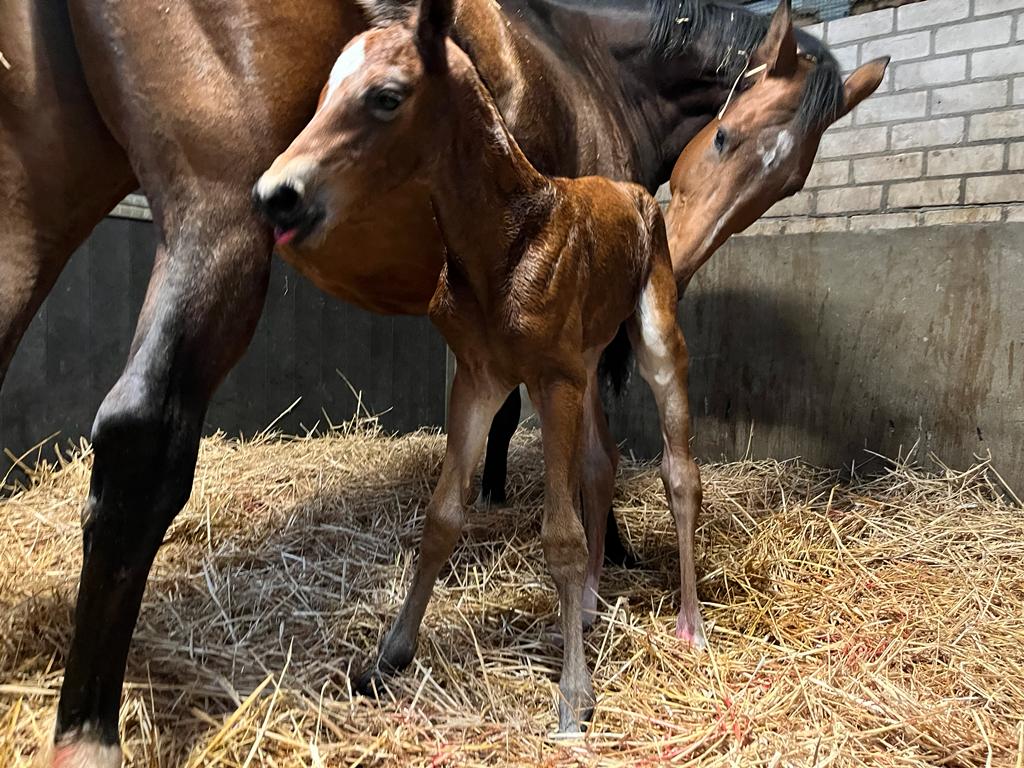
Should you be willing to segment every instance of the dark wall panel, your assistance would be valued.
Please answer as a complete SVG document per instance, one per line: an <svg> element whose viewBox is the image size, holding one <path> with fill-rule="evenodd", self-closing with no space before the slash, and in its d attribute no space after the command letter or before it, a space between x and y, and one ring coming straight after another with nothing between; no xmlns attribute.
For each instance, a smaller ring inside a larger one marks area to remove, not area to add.
<svg viewBox="0 0 1024 768"><path fill-rule="evenodd" d="M231 434L251 434L265 427L301 396L302 402L278 423L282 429L297 431L324 423L324 412L336 423L352 416L357 401L345 379L361 394L366 408L380 414L387 430L406 431L422 426L444 425L444 342L426 318L384 317L373 315L324 296L279 259L275 259L265 309L250 349L221 386L207 415L207 432L222 429ZM57 431L63 441L89 434L96 408L122 371L145 292L156 247L156 229L148 222L112 218L103 221L74 256L21 343L0 396L0 445L18 454Z"/></svg>

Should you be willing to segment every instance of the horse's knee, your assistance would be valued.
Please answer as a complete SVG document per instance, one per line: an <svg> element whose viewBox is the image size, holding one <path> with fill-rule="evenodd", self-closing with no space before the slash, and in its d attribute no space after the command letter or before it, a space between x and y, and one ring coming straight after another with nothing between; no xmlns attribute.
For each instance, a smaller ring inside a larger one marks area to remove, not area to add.
<svg viewBox="0 0 1024 768"><path fill-rule="evenodd" d="M169 523L187 501L190 495L200 435L200 419L183 404L182 398L140 376L127 374L120 379L101 404L93 425L92 438L95 459L89 496L83 526L87 547L111 528L115 529L117 538L131 531L133 542L150 555L155 552Z"/></svg>
<svg viewBox="0 0 1024 768"><path fill-rule="evenodd" d="M547 514L542 525L541 537L544 554L552 573L557 581L565 579L582 583L588 555L588 548L584 528L577 514L561 515L556 518Z"/></svg>

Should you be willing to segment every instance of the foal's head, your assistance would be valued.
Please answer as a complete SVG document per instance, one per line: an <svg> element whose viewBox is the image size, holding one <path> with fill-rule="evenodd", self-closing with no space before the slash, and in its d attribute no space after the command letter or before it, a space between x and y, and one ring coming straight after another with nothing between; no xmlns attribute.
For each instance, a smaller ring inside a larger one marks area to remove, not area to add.
<svg viewBox="0 0 1024 768"><path fill-rule="evenodd" d="M312 120L260 178L253 191L254 201L274 226L277 244L316 244L334 223L358 215L359 208L381 201L381 196L412 177L444 139L441 134L449 104L449 74L473 65L447 38L452 18L451 0L420 0L418 11L409 21L373 28L352 39L340 54L321 93L317 110Z"/></svg>
<svg viewBox="0 0 1024 768"><path fill-rule="evenodd" d="M859 67L840 85L834 61L799 50L791 21L789 0L781 0L762 43L750 56L749 64L722 112L687 145L674 167L671 179L672 199L666 218L677 278L684 282L731 234L743 230L779 200L801 190L811 168L823 131L876 90L885 72L889 57L877 59Z"/></svg>

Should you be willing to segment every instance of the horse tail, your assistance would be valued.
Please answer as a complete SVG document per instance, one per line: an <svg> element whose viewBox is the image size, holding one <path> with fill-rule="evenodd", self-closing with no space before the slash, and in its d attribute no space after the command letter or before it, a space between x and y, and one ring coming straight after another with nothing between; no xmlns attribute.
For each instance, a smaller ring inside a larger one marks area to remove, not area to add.
<svg viewBox="0 0 1024 768"><path fill-rule="evenodd" d="M599 363L599 377L603 385L617 397L621 396L629 380L632 357L632 349L625 322L620 325L614 338L602 353Z"/></svg>

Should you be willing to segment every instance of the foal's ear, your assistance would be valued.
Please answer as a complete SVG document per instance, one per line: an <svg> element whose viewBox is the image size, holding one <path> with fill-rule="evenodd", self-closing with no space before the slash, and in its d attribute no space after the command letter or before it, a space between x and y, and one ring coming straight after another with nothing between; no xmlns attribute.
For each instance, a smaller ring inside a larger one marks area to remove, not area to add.
<svg viewBox="0 0 1024 768"><path fill-rule="evenodd" d="M848 113L862 101L873 93L879 87L891 57L885 56L873 60L857 68L846 80L844 84L844 101L843 110L840 117Z"/></svg>
<svg viewBox="0 0 1024 768"><path fill-rule="evenodd" d="M446 51L446 40L452 24L453 15L452 0L420 0L415 24L417 44L428 72L444 72L447 66Z"/></svg>
<svg viewBox="0 0 1024 768"><path fill-rule="evenodd" d="M798 52L791 17L791 0L781 0L771 18L765 38L751 56L750 67L765 66L765 77L790 77L796 72Z"/></svg>

